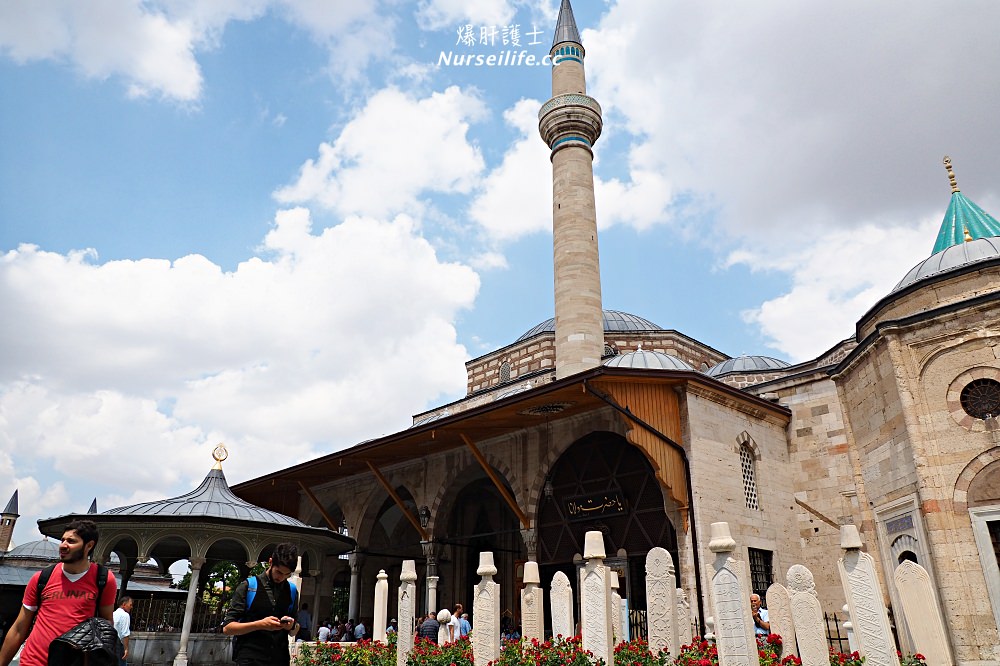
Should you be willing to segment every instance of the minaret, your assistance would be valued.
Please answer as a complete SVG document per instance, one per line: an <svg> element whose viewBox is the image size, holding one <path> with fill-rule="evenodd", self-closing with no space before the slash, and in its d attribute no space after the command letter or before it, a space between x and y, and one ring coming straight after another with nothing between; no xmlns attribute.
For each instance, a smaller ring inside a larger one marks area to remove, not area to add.
<svg viewBox="0 0 1000 666"><path fill-rule="evenodd" d="M0 515L0 554L9 550L14 528L18 517L18 491L15 490L6 507Z"/></svg>
<svg viewBox="0 0 1000 666"><path fill-rule="evenodd" d="M539 132L551 150L553 181L553 231L554 253L556 379L562 378L600 365L604 347L603 320L594 190L592 146L600 135L602 127L601 109L597 101L586 95L584 60L585 54L569 0L562 0L550 55L552 60L552 98L543 105L539 113Z"/></svg>

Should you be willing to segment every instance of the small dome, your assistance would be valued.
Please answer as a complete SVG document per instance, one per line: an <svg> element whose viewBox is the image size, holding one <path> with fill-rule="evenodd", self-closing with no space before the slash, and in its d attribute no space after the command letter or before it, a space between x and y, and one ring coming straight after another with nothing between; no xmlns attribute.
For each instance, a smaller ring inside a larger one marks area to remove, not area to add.
<svg viewBox="0 0 1000 666"><path fill-rule="evenodd" d="M789 363L772 357L762 356L741 356L723 361L704 372L709 376L716 377L732 373L754 373L775 371L789 367Z"/></svg>
<svg viewBox="0 0 1000 666"><path fill-rule="evenodd" d="M48 560L59 560L58 544L52 540L43 539L25 543L14 548L6 553L5 558L18 558Z"/></svg>
<svg viewBox="0 0 1000 666"><path fill-rule="evenodd" d="M655 351L639 350L618 355L608 359L602 364L608 367L647 369L694 370L687 362L673 355Z"/></svg>
<svg viewBox="0 0 1000 666"><path fill-rule="evenodd" d="M1000 237L992 237L978 239L953 245L932 255L912 268L890 293L894 293L926 278L942 274L954 269L982 261L1000 258Z"/></svg>
<svg viewBox="0 0 1000 666"><path fill-rule="evenodd" d="M632 314L613 310L602 310L603 330L607 332L638 331L656 331L663 330L661 327L646 319ZM550 318L537 325L519 337L517 341L522 341L544 332L555 332L555 318Z"/></svg>

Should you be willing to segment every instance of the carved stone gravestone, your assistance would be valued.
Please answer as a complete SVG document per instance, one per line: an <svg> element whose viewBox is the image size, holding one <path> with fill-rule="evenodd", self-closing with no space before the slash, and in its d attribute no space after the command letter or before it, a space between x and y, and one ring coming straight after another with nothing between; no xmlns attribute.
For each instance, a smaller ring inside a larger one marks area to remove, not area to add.
<svg viewBox="0 0 1000 666"><path fill-rule="evenodd" d="M438 635L437 641L438 645L444 645L451 642L450 626L449 625L451 618L451 613L449 609L441 609L437 614L436 618L439 624Z"/></svg>
<svg viewBox="0 0 1000 666"><path fill-rule="evenodd" d="M670 553L663 548L655 547L648 552L645 565L647 609L647 630L649 650L653 653L667 649L673 656L678 654L680 644L678 636L679 625L684 621L684 615L679 616L674 565Z"/></svg>
<svg viewBox="0 0 1000 666"><path fill-rule="evenodd" d="M905 560L895 569L894 578L905 618L917 652L925 655L928 666L949 666L954 663L947 637L946 628L934 589L927 571L920 564Z"/></svg>
<svg viewBox="0 0 1000 666"><path fill-rule="evenodd" d="M679 654L681 646L692 644L693 638L691 611L690 606L686 598L686 594L683 588L676 588L676 607L675 626L677 637L677 651L673 654Z"/></svg>
<svg viewBox="0 0 1000 666"><path fill-rule="evenodd" d="M416 605L416 587L415 582L417 578L414 560L403 560L400 577L400 585L398 593L397 660L397 666L406 666L408 656L413 647L414 637L414 628Z"/></svg>
<svg viewBox="0 0 1000 666"><path fill-rule="evenodd" d="M500 585L493 581L493 576L497 573L492 552L481 552L477 574L483 577L473 590L473 608L475 628L472 634L473 658L475 664L488 664L498 658L500 641Z"/></svg>
<svg viewBox="0 0 1000 666"><path fill-rule="evenodd" d="M768 619L770 626L770 633L782 636L782 655L798 655L796 644L796 638L791 609L789 591L779 583L774 583L766 591L766 596Z"/></svg>
<svg viewBox="0 0 1000 666"><path fill-rule="evenodd" d="M584 559L587 561L582 572L581 604L582 641L584 650L588 650L598 659L602 659L607 666L613 666L613 636L610 581L610 572L603 562L605 555L603 535L600 531L588 531L585 535Z"/></svg>
<svg viewBox="0 0 1000 666"><path fill-rule="evenodd" d="M540 586L540 580L537 562L527 561L524 565L523 581L526 587L521 591L521 606L522 636L529 641L534 638L540 641L544 639L544 604L543 591Z"/></svg>
<svg viewBox="0 0 1000 666"><path fill-rule="evenodd" d="M572 588L568 577L562 572L556 572L553 577L550 590L550 604L552 616L552 636L561 636L568 638L576 635L576 631L574 619L574 602Z"/></svg>
<svg viewBox="0 0 1000 666"><path fill-rule="evenodd" d="M622 631L622 599L618 591L619 587L618 573L613 570L609 570L609 579L612 592L611 597L612 638L612 646L616 645L624 640L624 634Z"/></svg>
<svg viewBox="0 0 1000 666"><path fill-rule="evenodd" d="M795 627L795 636L798 644L799 656L805 666L826 666L830 660L826 636L826 626L815 588L814 578L809 569L801 565L793 565L787 573L788 591L790 598L791 612Z"/></svg>
<svg viewBox="0 0 1000 666"><path fill-rule="evenodd" d="M880 586L877 577L873 558L860 550L862 544L856 525L842 525L841 530L841 545L844 553L838 564L842 582L849 607L859 651L866 659L866 666L900 666Z"/></svg>
<svg viewBox="0 0 1000 666"><path fill-rule="evenodd" d="M377 576L377 581L375 587L373 630L373 639L375 642L386 643L387 603L388 601L388 576L384 570L380 570Z"/></svg>
<svg viewBox="0 0 1000 666"><path fill-rule="evenodd" d="M716 555L712 565L711 591L715 612L715 632L720 666L760 666L749 605L749 595L745 589L743 568L732 555L736 545L731 536L728 522L711 523L711 540L708 548Z"/></svg>

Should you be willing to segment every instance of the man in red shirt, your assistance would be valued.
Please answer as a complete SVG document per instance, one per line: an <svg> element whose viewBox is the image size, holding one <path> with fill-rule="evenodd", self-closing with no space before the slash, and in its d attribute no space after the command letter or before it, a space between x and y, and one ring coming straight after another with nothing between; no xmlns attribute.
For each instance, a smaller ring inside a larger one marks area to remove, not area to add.
<svg viewBox="0 0 1000 666"><path fill-rule="evenodd" d="M66 526L59 549L60 560L48 581L39 600L37 588L40 572L35 573L26 587L20 612L7 634L0 649L0 666L8 666L23 642L24 644L20 659L21 666L47 666L49 645L56 638L86 619L95 615L95 608L99 608L99 616L111 621L117 589L116 581L110 570L98 603L97 565L90 562L89 557L98 540L98 528L91 520L73 521Z"/></svg>

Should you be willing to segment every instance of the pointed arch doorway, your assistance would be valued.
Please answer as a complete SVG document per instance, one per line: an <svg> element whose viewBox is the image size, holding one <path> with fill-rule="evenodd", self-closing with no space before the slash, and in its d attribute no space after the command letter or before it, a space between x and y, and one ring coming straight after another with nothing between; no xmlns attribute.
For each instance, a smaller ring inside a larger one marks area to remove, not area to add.
<svg viewBox="0 0 1000 666"><path fill-rule="evenodd" d="M676 532L664 509L664 495L652 467L643 453L617 433L599 431L587 435L570 446L552 466L539 501L538 520L538 555L542 581L550 581L557 570L568 576L578 597L577 564L582 551L586 531L597 530L603 533L610 566L619 572L621 597L628 598L630 611L646 610L645 575L645 558L651 548L658 546L670 551L680 581Z"/></svg>

